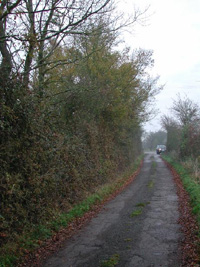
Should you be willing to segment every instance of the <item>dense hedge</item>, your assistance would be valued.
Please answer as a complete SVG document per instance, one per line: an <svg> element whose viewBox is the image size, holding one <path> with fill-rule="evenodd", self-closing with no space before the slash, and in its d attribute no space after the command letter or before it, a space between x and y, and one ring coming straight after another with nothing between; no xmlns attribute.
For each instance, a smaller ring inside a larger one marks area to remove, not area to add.
<svg viewBox="0 0 200 267"><path fill-rule="evenodd" d="M47 63L49 67L42 85L37 85L40 81L37 70L33 73L33 78L28 87L23 81L23 73L14 71L6 78L1 76L0 91L0 106L1 110L0 121L1 136L0 141L0 173L1 179L0 186L1 192L0 199L1 203L0 212L0 243L4 253L8 244L18 239L20 235L53 219L56 215L67 211L74 205L80 202L87 195L94 192L100 186L115 179L118 175L130 167L137 157L142 153L141 144L141 125L148 117L147 106L157 92L156 81L150 78L146 69L152 65L151 52L141 50L135 51L133 56L129 57L126 52L117 52L112 50L113 36L108 28L106 32L101 26L97 34L82 37L74 40L74 47L58 46ZM51 68L51 62L55 59L59 62L72 62L69 64L59 64ZM79 59L73 61L74 56Z"/></svg>

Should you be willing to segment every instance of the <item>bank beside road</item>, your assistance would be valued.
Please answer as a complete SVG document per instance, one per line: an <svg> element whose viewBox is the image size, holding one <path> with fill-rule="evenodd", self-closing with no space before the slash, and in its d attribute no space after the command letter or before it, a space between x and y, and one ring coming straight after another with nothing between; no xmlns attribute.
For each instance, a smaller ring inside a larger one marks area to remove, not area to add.
<svg viewBox="0 0 200 267"><path fill-rule="evenodd" d="M179 201L179 210L180 212L179 223L181 226L181 230L184 234L180 244L181 249L182 253L182 260L181 262L182 266L200 266L200 185L195 179L192 175L191 170L189 173L180 162L176 162L172 160L169 156L164 155L163 157L168 167L171 171L174 178L174 181L177 187L177 193Z"/></svg>

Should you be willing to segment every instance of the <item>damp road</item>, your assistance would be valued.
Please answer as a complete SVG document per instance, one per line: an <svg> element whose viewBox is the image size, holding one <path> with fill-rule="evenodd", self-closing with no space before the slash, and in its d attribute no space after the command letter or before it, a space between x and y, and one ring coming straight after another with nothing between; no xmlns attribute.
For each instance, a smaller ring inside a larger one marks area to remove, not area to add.
<svg viewBox="0 0 200 267"><path fill-rule="evenodd" d="M178 248L178 244L181 238L180 227L177 222L179 216L178 207L178 198L176 194L176 190L171 173L163 162L159 155L152 152L145 154L144 163L140 173L130 185L114 199L110 201L98 215L94 218L81 230L64 244L63 248L46 261L43 266L48 267L104 267L109 266L132 267L169 266L172 267L180 266L180 257Z"/></svg>

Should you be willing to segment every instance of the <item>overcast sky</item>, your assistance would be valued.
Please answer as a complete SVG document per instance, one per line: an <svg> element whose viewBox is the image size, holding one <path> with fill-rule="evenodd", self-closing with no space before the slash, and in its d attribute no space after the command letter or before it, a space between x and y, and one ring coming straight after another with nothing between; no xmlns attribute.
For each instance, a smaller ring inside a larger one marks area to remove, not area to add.
<svg viewBox="0 0 200 267"><path fill-rule="evenodd" d="M153 57L155 61L154 73L160 76L160 84L165 84L164 88L156 98L156 106L159 111L158 116L153 120L145 125L145 130L156 131L160 129L160 115L169 113L169 109L172 105L172 99L177 99L177 93L184 97L186 95L192 100L200 105L200 0L120 0L119 3L120 8L126 13L134 13L134 6L140 8L141 10L150 5L147 15L146 26L136 25L132 34L125 34L124 36L126 44L132 48L139 48L152 49L154 53Z"/></svg>

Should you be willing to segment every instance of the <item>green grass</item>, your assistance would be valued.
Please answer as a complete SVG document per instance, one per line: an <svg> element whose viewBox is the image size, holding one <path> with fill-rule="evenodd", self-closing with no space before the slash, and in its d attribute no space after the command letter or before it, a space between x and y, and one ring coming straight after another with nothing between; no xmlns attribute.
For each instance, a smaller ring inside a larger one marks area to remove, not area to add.
<svg viewBox="0 0 200 267"><path fill-rule="evenodd" d="M148 188L152 188L154 185L154 181L149 181L148 186Z"/></svg>
<svg viewBox="0 0 200 267"><path fill-rule="evenodd" d="M147 202L143 203L139 203L135 206L138 207L144 207L149 204L150 204L150 202Z"/></svg>
<svg viewBox="0 0 200 267"><path fill-rule="evenodd" d="M141 214L142 213L142 209L138 209L134 211L130 214L130 217L132 218Z"/></svg>
<svg viewBox="0 0 200 267"><path fill-rule="evenodd" d="M161 156L171 165L172 165L177 172L179 174L184 186L184 187L189 194L191 200L191 204L193 209L193 212L197 217L199 228L200 230L200 184L196 183L195 179L193 178L191 173L185 169L181 163L173 161L169 156L165 155ZM199 229L199 233L200 235L200 231Z"/></svg>
<svg viewBox="0 0 200 267"><path fill-rule="evenodd" d="M6 258L1 256L0 257L0 267L7 267L7 266L11 267L15 266L12 264L19 259L17 257L13 255L12 257L12 255L8 255Z"/></svg>
<svg viewBox="0 0 200 267"><path fill-rule="evenodd" d="M153 160L152 165L153 169L155 170L157 165L158 164L154 161Z"/></svg>
<svg viewBox="0 0 200 267"><path fill-rule="evenodd" d="M143 202L145 203L142 202L137 204L136 203L136 207L138 207L138 209L134 210L130 215L131 218L141 215L142 213L143 208L147 205L151 203L149 202Z"/></svg>
<svg viewBox="0 0 200 267"><path fill-rule="evenodd" d="M153 176L156 172L157 163L154 161L152 161L151 169L152 173L151 175Z"/></svg>
<svg viewBox="0 0 200 267"><path fill-rule="evenodd" d="M15 238L15 240L4 245L0 250L0 267L10 267L15 266L17 262L21 261L27 252L31 252L35 250L43 241L49 238L61 229L67 227L69 223L77 218L81 218L84 214L90 210L97 204L102 202L120 188L138 168L143 157L144 156L140 156L135 163L126 172L115 180L108 184L104 185L93 194L88 197L83 201L72 208L69 212L65 213L55 213L54 218L50 221L43 225L30 225L30 229L25 229L24 233L20 236ZM109 266L116 266L114 265L106 265Z"/></svg>
<svg viewBox="0 0 200 267"><path fill-rule="evenodd" d="M101 264L101 267L112 267L116 266L119 262L119 258L120 258L118 254L113 254L115 255L111 256L111 258L107 260L103 260Z"/></svg>
<svg viewBox="0 0 200 267"><path fill-rule="evenodd" d="M131 242L133 240L131 238L127 238L123 240L126 242Z"/></svg>

